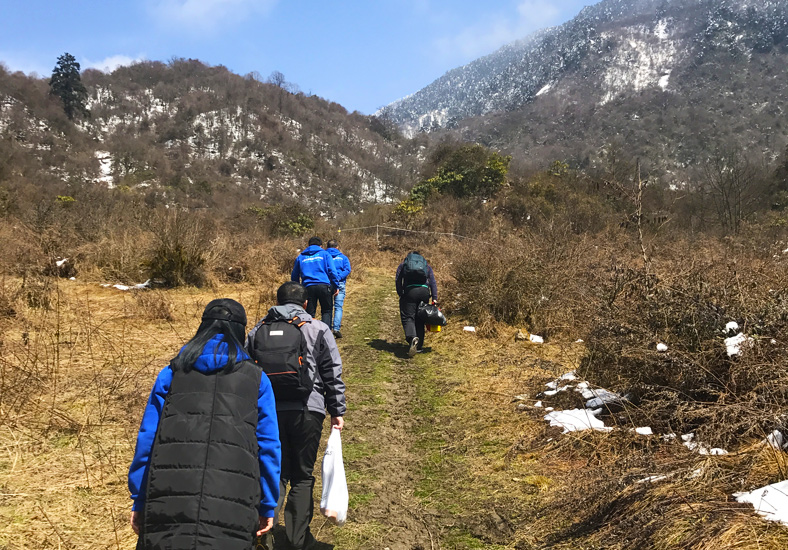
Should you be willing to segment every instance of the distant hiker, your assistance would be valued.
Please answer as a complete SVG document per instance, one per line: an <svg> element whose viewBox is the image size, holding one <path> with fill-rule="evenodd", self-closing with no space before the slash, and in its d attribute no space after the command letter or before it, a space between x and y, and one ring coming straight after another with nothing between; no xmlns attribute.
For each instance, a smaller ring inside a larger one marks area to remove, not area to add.
<svg viewBox="0 0 788 550"><path fill-rule="evenodd" d="M254 538L270 530L279 493L280 446L274 396L269 379L244 351L243 343L247 318L243 306L232 299L216 299L206 306L197 333L158 375L145 408L128 477L133 505L131 519L132 528L139 536L137 550L216 548L230 550L251 550Z"/></svg>
<svg viewBox="0 0 788 550"><path fill-rule="evenodd" d="M302 285L288 281L277 290L277 306L271 308L265 317L249 332L245 349L269 375L274 390L282 451L280 496L276 511L277 522L283 504L288 482L290 487L284 512L285 535L290 548L298 550L309 548L316 541L309 528L313 515L314 503L312 494L315 483L313 473L322 431L322 426L327 410L333 428L343 429L345 409L345 387L342 377L342 364L336 343L329 326L313 318L305 311L308 293ZM266 542L270 550L272 543L269 536Z"/></svg>
<svg viewBox="0 0 788 550"><path fill-rule="evenodd" d="M417 250L409 253L397 269L395 278L397 292L400 297L400 316L409 348L408 355L412 357L423 350L425 331L425 323L417 318L418 307L421 302L429 303L430 297L437 306L437 285L433 271L423 256Z"/></svg>
<svg viewBox="0 0 788 550"><path fill-rule="evenodd" d="M343 314L343 307L346 290L346 281L351 272L351 267L348 257L341 252L338 242L332 239L328 241L326 251L333 257L334 267L338 280L338 291L334 298L334 305L332 325L333 334L335 338L341 338L341 322Z"/></svg>
<svg viewBox="0 0 788 550"><path fill-rule="evenodd" d="M308 245L295 260L291 276L292 282L300 282L307 290L308 296L306 311L310 316L315 317L318 301L320 304L322 322L330 326L333 312L333 297L338 292L339 280L334 269L334 262L329 253L322 249L322 241L319 237L315 236L308 240Z"/></svg>

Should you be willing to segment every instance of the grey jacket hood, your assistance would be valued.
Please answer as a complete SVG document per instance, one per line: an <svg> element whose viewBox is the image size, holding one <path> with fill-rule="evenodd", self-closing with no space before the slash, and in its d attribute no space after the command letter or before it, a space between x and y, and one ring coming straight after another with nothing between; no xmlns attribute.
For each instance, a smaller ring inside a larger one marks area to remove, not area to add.
<svg viewBox="0 0 788 550"><path fill-rule="evenodd" d="M289 304L279 305L270 308L264 319L289 319L297 317L302 321L310 321L314 318L306 312L301 306L293 303L287 303Z"/></svg>

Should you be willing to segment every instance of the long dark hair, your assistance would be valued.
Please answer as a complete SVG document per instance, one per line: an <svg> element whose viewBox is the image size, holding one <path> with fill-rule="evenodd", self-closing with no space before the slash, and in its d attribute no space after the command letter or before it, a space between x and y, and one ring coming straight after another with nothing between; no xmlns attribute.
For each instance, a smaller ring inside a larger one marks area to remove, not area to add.
<svg viewBox="0 0 788 550"><path fill-rule="evenodd" d="M221 342L226 342L228 346L228 359L223 370L232 371L238 361L247 358L244 348L243 342L245 334L245 324L229 320L204 317L194 337L185 344L176 357L171 360L170 365L173 371L180 370L187 372L191 370L208 342L218 334L222 335ZM227 308L214 307L212 311L227 312L227 317L232 316ZM220 343L217 344L213 352L216 357Z"/></svg>

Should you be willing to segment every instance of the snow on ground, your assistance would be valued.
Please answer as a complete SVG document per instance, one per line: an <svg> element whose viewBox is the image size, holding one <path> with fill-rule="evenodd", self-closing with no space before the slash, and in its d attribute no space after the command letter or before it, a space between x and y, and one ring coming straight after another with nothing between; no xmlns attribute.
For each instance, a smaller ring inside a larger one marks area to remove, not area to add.
<svg viewBox="0 0 788 550"><path fill-rule="evenodd" d="M543 417L552 426L562 427L564 433L587 430L591 429L606 432L612 431L614 427L606 427L599 417L605 409L613 405L620 406L628 402L627 396L602 388L592 388L588 382L579 380L575 371L571 371L545 384L548 389L541 393L548 398L560 393L572 389L581 394L586 401L585 408L550 412L552 408L545 408L549 413ZM683 443L690 451L703 455L725 455L729 452L720 448L712 448L695 440L694 432L680 436ZM652 427L644 426L629 429L639 435L648 436L654 435ZM782 444L782 435L778 432L764 442L774 445ZM676 434L667 434L662 436L663 441L670 442L677 439ZM544 408L543 401L539 401L533 406L537 408Z"/></svg>
<svg viewBox="0 0 788 550"><path fill-rule="evenodd" d="M651 35L650 29L640 26L627 29L627 34L619 37L603 33L603 39L615 38L620 44L609 61L604 77L605 91L601 103L604 104L612 100L621 92L627 90L640 91L650 86L658 85L663 90L667 88L671 71L679 54L675 41L668 39L667 25L660 22L654 32L657 40Z"/></svg>
<svg viewBox="0 0 788 550"><path fill-rule="evenodd" d="M134 289L134 290L138 290L150 288L151 282L152 281L148 280L146 282L134 285L128 286L130 285L116 284L112 285L108 284L101 284L102 287L111 287L119 290L126 291Z"/></svg>
<svg viewBox="0 0 788 550"><path fill-rule="evenodd" d="M107 151L96 151L95 156L99 163L100 175L97 181L100 182L105 183L109 189L114 188L114 181L112 175L112 159L111 154Z"/></svg>
<svg viewBox="0 0 788 550"><path fill-rule="evenodd" d="M549 83L541 88L535 95L540 96L546 93L552 88L553 84L554 83Z"/></svg>
<svg viewBox="0 0 788 550"><path fill-rule="evenodd" d="M751 348L754 344L753 338L745 336L744 334L740 332L735 336L728 338L724 340L728 356L731 357L741 354L743 345Z"/></svg>
<svg viewBox="0 0 788 550"><path fill-rule="evenodd" d="M751 503L754 507L756 512L768 520L775 521L788 525L788 480L773 484L747 492L740 492L733 495L738 502L747 503Z"/></svg>
<svg viewBox="0 0 788 550"><path fill-rule="evenodd" d="M544 418L552 426L557 426L563 428L563 433L575 431L582 431L590 429L608 432L614 429L611 427L606 427L603 421L595 417L592 410L584 409L571 409L573 410L556 411L548 413Z"/></svg>

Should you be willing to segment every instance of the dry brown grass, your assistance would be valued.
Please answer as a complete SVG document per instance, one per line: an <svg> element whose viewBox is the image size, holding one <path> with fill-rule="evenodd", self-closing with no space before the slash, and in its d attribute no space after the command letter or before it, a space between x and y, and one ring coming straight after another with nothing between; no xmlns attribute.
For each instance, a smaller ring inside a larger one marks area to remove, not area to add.
<svg viewBox="0 0 788 550"><path fill-rule="evenodd" d="M252 323L269 308L268 293L250 285L220 286L212 290L187 289L167 291L124 292L96 284L62 281L49 309L32 308L21 302L16 317L3 319L3 342L0 355L0 547L15 549L40 548L133 548L135 539L127 523L130 506L125 482L143 408L156 374L194 332L205 304L216 297L232 297L245 305Z"/></svg>
<svg viewBox="0 0 788 550"><path fill-rule="evenodd" d="M545 382L582 365L589 349L574 340L594 328L596 320L583 312L617 293L623 317L633 323L650 320L637 310L638 302L663 307L688 310L686 301L636 302L635 274L622 289L612 257L626 247L593 248L580 239L539 266L543 245L533 240L503 259L510 261L526 249L534 278L520 279L528 293L507 295L528 302L546 287L552 299L534 310L538 317L515 317L517 326L549 336L545 346L513 341L517 327L489 314L471 317L455 302L447 331L429 337L436 350L424 357L431 370L425 400L434 400L438 415L429 418L427 438L441 483L424 488L425 500L490 547L531 548L681 549L783 548L788 546L786 529L755 517L750 507L732 502L730 495L788 477L787 455L756 443L768 430L764 420L784 412L781 383L769 385L783 364L785 336L774 333L779 345L726 364L732 382L712 410L720 422L698 436L709 444L733 428L741 445L728 457L700 457L681 446L627 432L653 413L641 405L616 418L618 432L561 435L543 422L543 410L529 408ZM154 377L195 330L205 303L223 295L242 302L252 323L273 303L276 286L287 279L300 240L246 241L241 245L229 239L215 241L209 261L218 279L211 288L124 292L81 281L6 278L0 286L2 345L0 349L0 546L12 549L42 548L131 549L135 540L129 527L126 477L140 417ZM733 304L708 327L730 314L770 327L781 321L781 303L769 289L783 288L783 258L710 245L693 256L703 291ZM466 242L385 235L377 252L374 237L346 234L339 241L353 263L352 292L360 301L385 269L393 293L395 267L409 249L421 248L436 270L444 305L458 288L456 263L465 251L479 270L506 264L494 257L498 250L471 249ZM652 271L671 296L683 296L691 266L677 249L663 255ZM646 370L660 360L650 349L654 331L642 331L613 358L639 360ZM217 271L227 258L236 258L244 267L243 283L227 285ZM597 377L613 385L623 374L600 366ZM673 411L697 419L710 413L692 406ZM620 256L618 265L636 271L638 256ZM485 331L475 334L460 331L463 324L478 324ZM764 398L747 400L738 395L745 387ZM653 475L669 475L663 482L636 483ZM492 269L498 285L506 281L505 271ZM684 340L675 335L670 348L680 350ZM735 422L754 418L760 423L741 426ZM514 396L525 394L526 401L513 402ZM592 289L589 281L608 281Z"/></svg>

